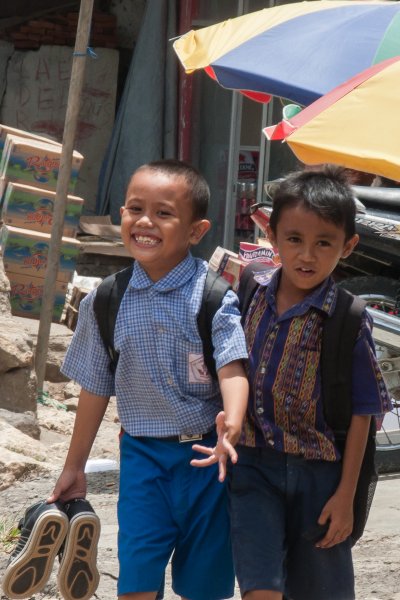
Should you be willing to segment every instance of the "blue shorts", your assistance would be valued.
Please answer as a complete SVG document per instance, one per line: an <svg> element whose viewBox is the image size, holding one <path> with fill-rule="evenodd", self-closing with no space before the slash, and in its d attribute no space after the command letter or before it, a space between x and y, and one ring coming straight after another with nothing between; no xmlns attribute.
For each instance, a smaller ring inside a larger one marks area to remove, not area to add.
<svg viewBox="0 0 400 600"><path fill-rule="evenodd" d="M318 535L315 530L319 516L325 504L337 488L341 473L341 462L310 461L298 456L290 455L267 448L253 448L238 446L239 461L227 471L230 496L232 542L236 574L242 595L252 590L272 590L281 592L292 600L354 600L354 578L350 539L329 549L320 549L315 547Z"/></svg>
<svg viewBox="0 0 400 600"><path fill-rule="evenodd" d="M200 456L193 452L191 442L186 443L150 438L134 438L124 433L120 441L121 463L118 515L119 524L118 547L120 570L118 585L118 594L158 591L162 585L165 569L172 554L172 588L177 595L196 600L220 600L234 595L234 575L229 526L228 507L226 485L219 483L216 465L210 468L195 468L190 465L190 459ZM214 446L217 438L213 435L204 440L204 445Z"/></svg>

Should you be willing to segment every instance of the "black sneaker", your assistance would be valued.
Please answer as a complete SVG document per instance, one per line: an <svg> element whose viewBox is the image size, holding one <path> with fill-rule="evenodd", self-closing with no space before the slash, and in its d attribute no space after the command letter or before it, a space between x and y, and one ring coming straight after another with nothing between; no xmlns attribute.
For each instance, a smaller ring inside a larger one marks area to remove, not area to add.
<svg viewBox="0 0 400 600"><path fill-rule="evenodd" d="M60 566L58 576L58 584L60 592L65 600L87 600L92 597L98 586L99 580L99 574L96 563L97 555L97 545L100 533L100 521L90 503L84 499L75 499L65 503L64 509L69 519L69 528L64 547L61 550Z"/></svg>
<svg viewBox="0 0 400 600"><path fill-rule="evenodd" d="M59 502L48 504L44 501L40 501L27 509L19 525L21 532L19 540L8 561L3 578L2 585L5 595L12 599L18 599L29 598L44 587L50 576L53 564L68 531L68 519Z"/></svg>

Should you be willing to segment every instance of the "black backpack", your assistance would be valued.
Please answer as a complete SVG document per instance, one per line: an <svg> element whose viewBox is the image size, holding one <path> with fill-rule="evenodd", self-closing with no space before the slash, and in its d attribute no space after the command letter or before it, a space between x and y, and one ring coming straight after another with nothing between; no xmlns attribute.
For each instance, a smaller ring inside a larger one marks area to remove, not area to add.
<svg viewBox="0 0 400 600"><path fill-rule="evenodd" d="M110 357L110 368L114 373L120 356L114 347L114 332L117 315L121 301L132 275L133 264L120 271L105 278L98 287L94 301L94 310L102 339ZM206 278L201 305L197 320L199 332L203 346L204 361L211 376L217 380L217 373L213 356L212 329L212 321L215 314L221 305L222 299L231 287L227 281L213 270L209 268Z"/></svg>
<svg viewBox="0 0 400 600"><path fill-rule="evenodd" d="M334 432L336 445L343 456L347 432L351 421L351 397L352 355L353 349L361 324L361 319L366 303L358 297L351 294L339 286L335 310L331 316L324 321L321 354L321 373L324 414L326 421ZM378 479L375 467L376 435L376 419L372 417L366 448L361 468L354 501L354 524L351 536L354 543L362 536L369 512ZM261 263L252 263L242 272L238 293L243 322L251 301L259 285L253 276L258 272L265 272L268 267Z"/></svg>

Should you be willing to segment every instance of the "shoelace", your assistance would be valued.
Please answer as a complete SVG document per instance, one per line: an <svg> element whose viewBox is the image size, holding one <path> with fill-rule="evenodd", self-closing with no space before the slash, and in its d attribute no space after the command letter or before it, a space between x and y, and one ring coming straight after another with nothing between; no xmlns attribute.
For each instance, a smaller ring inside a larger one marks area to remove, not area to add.
<svg viewBox="0 0 400 600"><path fill-rule="evenodd" d="M18 542L10 556L12 558L20 552L25 546L28 541L29 537L29 534L28 536L24 536L21 534L18 539Z"/></svg>

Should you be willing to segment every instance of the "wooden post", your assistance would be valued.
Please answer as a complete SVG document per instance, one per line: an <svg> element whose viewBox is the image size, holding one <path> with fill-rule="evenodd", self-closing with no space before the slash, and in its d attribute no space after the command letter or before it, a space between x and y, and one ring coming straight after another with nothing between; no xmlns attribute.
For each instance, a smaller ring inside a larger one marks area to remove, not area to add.
<svg viewBox="0 0 400 600"><path fill-rule="evenodd" d="M35 356L35 367L38 393L42 393L45 374L47 357L55 294L55 287L60 255L60 251L67 198L71 174L72 156L77 125L87 52L93 8L93 0L81 0L71 75L63 135L59 174L57 182L51 237L48 256L40 319Z"/></svg>

